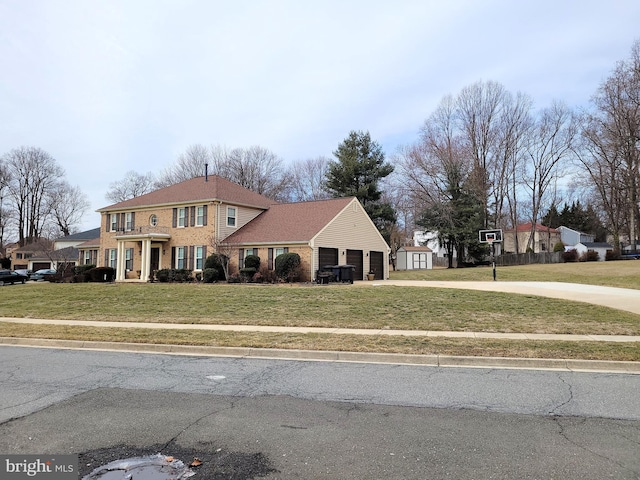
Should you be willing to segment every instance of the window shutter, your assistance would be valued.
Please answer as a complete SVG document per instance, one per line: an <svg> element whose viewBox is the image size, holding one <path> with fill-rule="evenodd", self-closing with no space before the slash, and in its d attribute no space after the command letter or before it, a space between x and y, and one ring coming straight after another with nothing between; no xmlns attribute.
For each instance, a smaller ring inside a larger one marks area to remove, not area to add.
<svg viewBox="0 0 640 480"><path fill-rule="evenodd" d="M240 269L244 268L244 250L243 248L239 248L239 259L238 268Z"/></svg>
<svg viewBox="0 0 640 480"><path fill-rule="evenodd" d="M190 225L191 227L195 226L196 214L196 208L195 206L191 206L190 209Z"/></svg>
<svg viewBox="0 0 640 480"><path fill-rule="evenodd" d="M117 230L120 231L124 231L124 226L125 214L123 213L118 213L117 216Z"/></svg>
<svg viewBox="0 0 640 480"><path fill-rule="evenodd" d="M273 248L268 248L268 270L273 270Z"/></svg>
<svg viewBox="0 0 640 480"><path fill-rule="evenodd" d="M131 229L134 230L135 228L135 212L132 212L131 215Z"/></svg>
<svg viewBox="0 0 640 480"><path fill-rule="evenodd" d="M284 247L284 253L288 253L289 251L288 247Z"/></svg>
<svg viewBox="0 0 640 480"><path fill-rule="evenodd" d="M189 266L188 268L192 270L194 269L194 264L195 250L195 246L190 246L189 249L189 260L188 264Z"/></svg>
<svg viewBox="0 0 640 480"><path fill-rule="evenodd" d="M173 214L172 223L172 227L175 228L177 227L177 208L173 208Z"/></svg>
<svg viewBox="0 0 640 480"><path fill-rule="evenodd" d="M105 213L104 216L106 220L105 225L105 232L109 232L110 230L110 224L111 214L107 213Z"/></svg>
<svg viewBox="0 0 640 480"><path fill-rule="evenodd" d="M207 247L205 246L202 247L203 263L203 269L204 267L204 263L207 257L207 252L206 254Z"/></svg>
<svg viewBox="0 0 640 480"><path fill-rule="evenodd" d="M206 226L207 224L208 205L204 205L203 210L203 226Z"/></svg>
<svg viewBox="0 0 640 480"><path fill-rule="evenodd" d="M104 266L107 267L109 266L109 249L105 249L105 261Z"/></svg>

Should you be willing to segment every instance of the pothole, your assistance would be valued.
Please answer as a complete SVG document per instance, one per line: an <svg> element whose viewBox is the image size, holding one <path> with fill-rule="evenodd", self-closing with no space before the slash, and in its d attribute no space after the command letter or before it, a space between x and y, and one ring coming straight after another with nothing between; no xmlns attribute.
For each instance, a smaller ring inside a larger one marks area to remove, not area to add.
<svg viewBox="0 0 640 480"><path fill-rule="evenodd" d="M173 457L160 454L141 457L136 457L113 461L103 466L97 468L89 474L85 476L82 480L179 480L188 478L194 476L196 473L181 461Z"/></svg>

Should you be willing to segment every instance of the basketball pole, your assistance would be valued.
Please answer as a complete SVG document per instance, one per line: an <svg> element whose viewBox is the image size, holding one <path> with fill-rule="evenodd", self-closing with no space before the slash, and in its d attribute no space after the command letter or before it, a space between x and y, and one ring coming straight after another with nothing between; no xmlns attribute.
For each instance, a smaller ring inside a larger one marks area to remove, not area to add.
<svg viewBox="0 0 640 480"><path fill-rule="evenodd" d="M495 252L495 246L494 242L491 242L491 251L492 259L493 277L493 281L496 281L496 271Z"/></svg>

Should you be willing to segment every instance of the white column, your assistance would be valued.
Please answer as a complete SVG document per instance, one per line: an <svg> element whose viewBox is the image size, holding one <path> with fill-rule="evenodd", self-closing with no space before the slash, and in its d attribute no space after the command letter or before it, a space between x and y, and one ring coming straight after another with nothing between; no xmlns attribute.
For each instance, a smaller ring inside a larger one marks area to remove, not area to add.
<svg viewBox="0 0 640 480"><path fill-rule="evenodd" d="M126 280L125 260L125 256L124 241L118 241L117 246L117 261L116 265L117 271L116 280L121 281Z"/></svg>
<svg viewBox="0 0 640 480"><path fill-rule="evenodd" d="M148 281L150 274L150 263L151 243L151 239L144 239L142 242L142 259L143 265L142 263L141 281Z"/></svg>

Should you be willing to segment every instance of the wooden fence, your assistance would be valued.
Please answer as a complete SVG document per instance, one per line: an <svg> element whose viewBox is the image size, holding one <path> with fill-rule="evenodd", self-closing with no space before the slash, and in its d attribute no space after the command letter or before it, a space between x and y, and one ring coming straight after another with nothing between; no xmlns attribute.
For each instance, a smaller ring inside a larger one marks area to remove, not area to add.
<svg viewBox="0 0 640 480"><path fill-rule="evenodd" d="M545 252L543 253L532 253L508 254L496 255L495 260L497 266L508 266L534 264L542 264L563 263L562 252ZM433 267L448 267L448 259L440 257L433 257ZM455 258L453 261L453 267L457 267L457 262Z"/></svg>

